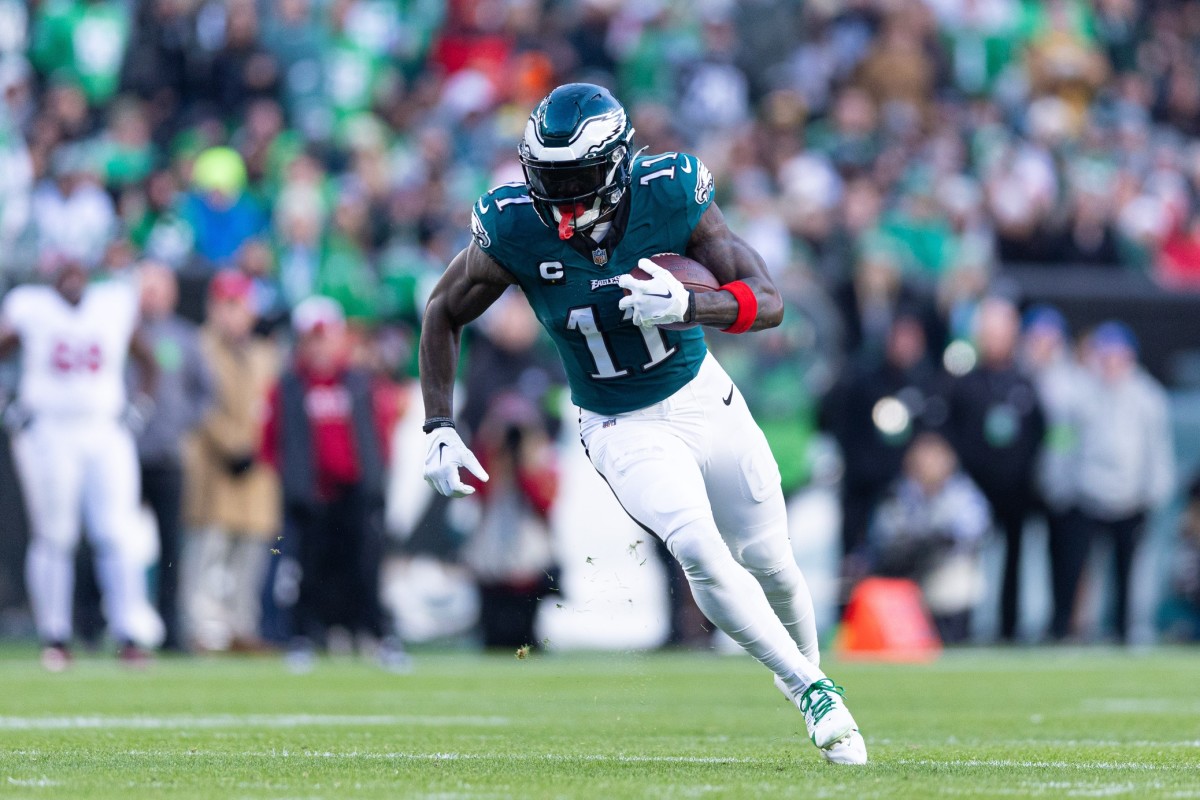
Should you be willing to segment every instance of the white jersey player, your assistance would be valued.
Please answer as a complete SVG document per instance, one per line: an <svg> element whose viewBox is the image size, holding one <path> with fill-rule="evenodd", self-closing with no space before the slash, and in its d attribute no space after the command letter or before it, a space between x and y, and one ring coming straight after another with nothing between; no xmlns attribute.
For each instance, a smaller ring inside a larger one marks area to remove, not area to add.
<svg viewBox="0 0 1200 800"><path fill-rule="evenodd" d="M11 289L0 308L0 355L21 349L21 368L14 416L26 421L14 437L14 456L24 490L31 531L26 564L26 583L47 669L58 671L68 665L72 623L74 556L82 526L94 546L104 614L124 660L139 661L145 657L141 647L153 644L161 626L148 601L143 562L137 555L134 531L139 500L139 476L133 435L124 422L128 401L124 375L128 356L132 354L140 366L144 385L152 385L157 374L156 362L137 337L138 299L134 286L115 281L89 285L85 270L70 262L59 269L52 286L28 285Z"/></svg>

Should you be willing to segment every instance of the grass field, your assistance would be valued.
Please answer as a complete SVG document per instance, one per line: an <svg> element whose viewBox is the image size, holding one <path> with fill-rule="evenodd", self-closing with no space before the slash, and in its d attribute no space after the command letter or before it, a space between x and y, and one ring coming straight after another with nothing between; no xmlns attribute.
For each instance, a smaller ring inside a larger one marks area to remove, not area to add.
<svg viewBox="0 0 1200 800"><path fill-rule="evenodd" d="M802 717L773 690L768 673L747 658L691 654L533 655L528 659L464 654L421 654L412 675L394 676L353 661L323 661L308 675L291 675L275 660L163 660L143 674L126 673L108 660L83 660L67 675L44 675L27 652L0 657L0 797L173 798L369 798L900 797L1200 797L1200 651L988 651L954 652L932 666L825 665L844 686L867 740L872 762L863 769L826 765L804 738Z"/></svg>

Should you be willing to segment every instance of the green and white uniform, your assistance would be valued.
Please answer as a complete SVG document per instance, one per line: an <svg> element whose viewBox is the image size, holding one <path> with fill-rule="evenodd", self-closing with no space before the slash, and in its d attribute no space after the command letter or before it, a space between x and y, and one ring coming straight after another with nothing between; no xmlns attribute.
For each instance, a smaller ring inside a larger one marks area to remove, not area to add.
<svg viewBox="0 0 1200 800"><path fill-rule="evenodd" d="M619 307L623 294L617 278L633 271L640 259L664 252L684 253L713 196L713 177L695 157L675 152L632 159L632 128L625 110L607 90L591 84L566 84L553 90L530 115L518 152L526 182L500 187L484 195L473 208L472 230L477 246L513 276L560 353L579 414L579 434L590 460L632 519L661 539L682 567L698 605L708 619L775 674L777 683L804 713L810 737L829 761L865 763L865 748L837 687L817 667L819 651L811 597L792 553L778 468L765 438L731 380L706 348L701 328L678 331L636 326ZM457 476L461 466L480 476L483 470L452 429L438 428L429 436L425 477L444 495L470 493ZM674 299L678 286L661 295L655 283L630 297L641 311L656 298ZM607 229L595 223L610 217Z"/></svg>
<svg viewBox="0 0 1200 800"><path fill-rule="evenodd" d="M766 440L727 374L707 351L701 327L678 331L636 326L617 306L623 294L616 277L633 269L641 258L664 252L684 253L696 225L712 201L713 177L697 158L677 152L635 159L629 191L600 247L579 233L565 242L540 219L524 184L503 185L483 196L473 208L472 229L477 245L513 275L559 351L580 416L580 436L590 460L632 518L662 539L682 566L704 614L776 674L790 698L823 681L811 598L791 551L779 470ZM823 748L846 735L854 723L838 697L827 702L839 711L808 723L814 741Z"/></svg>
<svg viewBox="0 0 1200 800"><path fill-rule="evenodd" d="M560 353L576 406L603 414L618 414L654 405L672 395L697 375L707 351L700 327L682 331L639 328L617 306L624 292L616 283L617 276L634 270L639 259L661 253L684 253L693 230L712 200L713 178L699 159L680 152L637 158L628 195L603 243L597 245L578 235L566 243L542 222L534 209L524 184L505 184L485 194L473 207L472 228L476 244L514 277Z"/></svg>
<svg viewBox="0 0 1200 800"><path fill-rule="evenodd" d="M540 219L523 184L504 185L483 196L473 208L472 226L476 244L513 275L560 352L579 414L580 436L592 463L632 518L664 540L690 577L694 596L707 616L797 691L824 676L815 665L818 649L811 599L791 552L779 470L765 438L729 377L706 348L702 328L675 331L635 326L617 306L623 294L616 277L633 269L640 258L663 252L683 252L699 219L711 203L714 182L709 172L695 157L677 152L636 159L628 193L601 248L579 234L565 242Z"/></svg>

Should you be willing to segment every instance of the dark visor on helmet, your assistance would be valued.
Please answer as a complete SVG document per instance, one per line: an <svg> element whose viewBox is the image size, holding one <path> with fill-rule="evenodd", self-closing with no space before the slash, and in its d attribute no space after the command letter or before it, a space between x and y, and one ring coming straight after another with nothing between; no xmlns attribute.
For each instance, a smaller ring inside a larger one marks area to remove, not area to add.
<svg viewBox="0 0 1200 800"><path fill-rule="evenodd" d="M531 193L535 198L553 205L567 205L595 195L608 186L613 163L607 158L561 163L534 162L521 159Z"/></svg>

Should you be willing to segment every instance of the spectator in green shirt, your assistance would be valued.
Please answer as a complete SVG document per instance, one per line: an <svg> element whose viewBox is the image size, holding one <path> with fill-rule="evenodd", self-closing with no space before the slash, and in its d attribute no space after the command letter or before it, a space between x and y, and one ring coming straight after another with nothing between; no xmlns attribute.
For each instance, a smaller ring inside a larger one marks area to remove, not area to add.
<svg viewBox="0 0 1200 800"><path fill-rule="evenodd" d="M95 107L106 103L116 93L122 63L129 37L130 22L127 4L110 0L50 0L39 7L34 25L31 59L43 76L63 72L78 81L90 104Z"/></svg>

